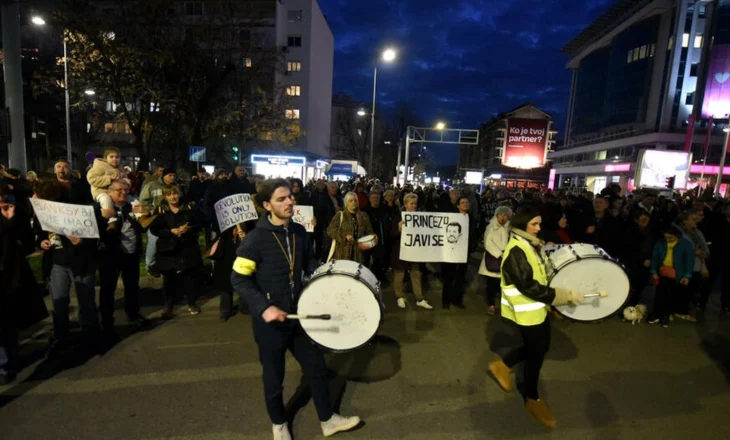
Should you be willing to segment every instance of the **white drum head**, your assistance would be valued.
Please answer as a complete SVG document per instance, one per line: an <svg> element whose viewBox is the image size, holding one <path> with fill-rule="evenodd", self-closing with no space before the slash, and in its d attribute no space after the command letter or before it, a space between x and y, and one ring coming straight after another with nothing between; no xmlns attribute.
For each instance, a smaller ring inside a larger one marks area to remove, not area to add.
<svg viewBox="0 0 730 440"><path fill-rule="evenodd" d="M588 258L567 263L556 272L550 282L550 287L571 289L583 294L596 294L604 290L608 293L606 297L586 298L583 304L577 306L567 305L557 307L561 314L578 321L594 321L606 318L620 310L628 298L629 292L629 279L621 266L611 260L600 258Z"/></svg>
<svg viewBox="0 0 730 440"><path fill-rule="evenodd" d="M324 264L317 268L313 274L313 279L325 274L346 274L355 277L355 275L359 273L358 277L364 282L369 285L376 294L380 295L379 283L377 277L366 267L354 261L348 260L332 260L329 262Z"/></svg>
<svg viewBox="0 0 730 440"><path fill-rule="evenodd" d="M300 321L303 329L314 342L325 348L335 351L348 351L356 349L370 341L377 331L379 327L382 315L380 303L375 294L367 285L349 275L335 273L314 278L305 288L300 297L298 304L298 314L308 315L316 315L327 314L331 315L331 320L323 320L305 319Z"/></svg>

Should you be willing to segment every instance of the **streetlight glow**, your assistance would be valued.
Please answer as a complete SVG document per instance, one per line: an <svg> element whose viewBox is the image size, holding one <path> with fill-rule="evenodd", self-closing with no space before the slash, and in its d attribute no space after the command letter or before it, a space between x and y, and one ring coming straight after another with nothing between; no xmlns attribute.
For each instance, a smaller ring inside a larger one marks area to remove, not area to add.
<svg viewBox="0 0 730 440"><path fill-rule="evenodd" d="M91 96L95 95L95 91L91 89L88 89L84 91L85 94L89 96Z"/></svg>
<svg viewBox="0 0 730 440"><path fill-rule="evenodd" d="M359 109L357 113L358 116L363 116L367 115L367 114L364 109Z"/></svg>
<svg viewBox="0 0 730 440"><path fill-rule="evenodd" d="M438 122L435 127L438 130L444 130L446 128L446 124L443 122Z"/></svg>
<svg viewBox="0 0 730 440"><path fill-rule="evenodd" d="M38 26L42 26L46 24L45 20L42 17L38 16L34 16L31 18L31 22L36 25Z"/></svg>
<svg viewBox="0 0 730 440"><path fill-rule="evenodd" d="M397 54L395 50L391 48L388 48L383 52L382 57L385 62L391 62L395 60Z"/></svg>
<svg viewBox="0 0 730 440"><path fill-rule="evenodd" d="M723 132L727 133L730 132L730 127L727 127L723 129Z"/></svg>

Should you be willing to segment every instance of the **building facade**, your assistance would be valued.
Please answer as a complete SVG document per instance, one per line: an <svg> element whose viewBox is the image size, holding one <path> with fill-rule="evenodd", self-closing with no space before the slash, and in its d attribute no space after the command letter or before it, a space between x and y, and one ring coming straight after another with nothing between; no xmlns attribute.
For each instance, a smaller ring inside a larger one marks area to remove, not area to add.
<svg viewBox="0 0 730 440"><path fill-rule="evenodd" d="M553 128L552 116L528 102L515 108L499 114L481 125L479 131L479 144L475 146L460 145L457 175L464 176L469 171L479 171L483 173L485 183L496 186L516 187L534 186L547 182L548 172L546 165L546 154L554 149L557 133ZM541 133L543 138L531 139L539 136Z"/></svg>
<svg viewBox="0 0 730 440"><path fill-rule="evenodd" d="M570 57L567 67L573 74L564 145L547 156L553 161L555 188L586 189L597 192L612 183L618 183L625 190L632 190L635 184L634 179L643 150L690 150L693 158L688 186L697 185L703 170L709 174L711 163L718 164L724 138L722 130L727 127L729 107L720 103L730 104L730 80L722 96L716 96L717 82L728 78L716 75L714 64L725 66L726 56L716 63L719 49L730 42L730 1L660 0L623 0L618 2L564 47L562 51ZM703 168L706 152L707 167Z"/></svg>

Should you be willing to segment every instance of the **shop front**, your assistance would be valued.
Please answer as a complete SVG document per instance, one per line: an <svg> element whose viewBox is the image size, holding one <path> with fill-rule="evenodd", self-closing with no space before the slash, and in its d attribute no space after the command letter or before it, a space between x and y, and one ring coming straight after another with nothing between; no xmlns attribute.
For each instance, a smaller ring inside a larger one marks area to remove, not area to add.
<svg viewBox="0 0 730 440"><path fill-rule="evenodd" d="M327 161L321 160L308 160L306 156L251 154L251 162L254 174L262 175L266 178L298 178L306 182L312 179L317 179L323 176L327 165Z"/></svg>

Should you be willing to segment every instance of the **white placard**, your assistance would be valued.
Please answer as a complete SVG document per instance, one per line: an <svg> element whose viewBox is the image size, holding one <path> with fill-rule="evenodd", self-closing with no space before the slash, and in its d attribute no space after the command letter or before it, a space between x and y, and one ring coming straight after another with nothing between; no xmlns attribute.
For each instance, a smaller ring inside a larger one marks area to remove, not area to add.
<svg viewBox="0 0 730 440"><path fill-rule="evenodd" d="M73 236L83 238L99 238L99 232L93 206L87 205L79 205L56 202L35 198L30 198L35 213L40 223L41 227L44 231L51 232L66 236Z"/></svg>
<svg viewBox="0 0 730 440"><path fill-rule="evenodd" d="M469 218L468 214L452 213L402 212L401 216L403 223L400 248L400 259L404 261L418 262L466 263L468 258L469 228Z"/></svg>
<svg viewBox="0 0 730 440"><path fill-rule="evenodd" d="M294 213L292 219L294 222L305 226L307 232L314 232L314 225L312 224L312 220L314 216L313 210L313 206L300 205L296 205L292 208Z"/></svg>
<svg viewBox="0 0 730 440"><path fill-rule="evenodd" d="M215 203L214 207L220 231L222 232L238 224L248 221L258 219L258 215L254 204L250 194L236 194L224 198Z"/></svg>

